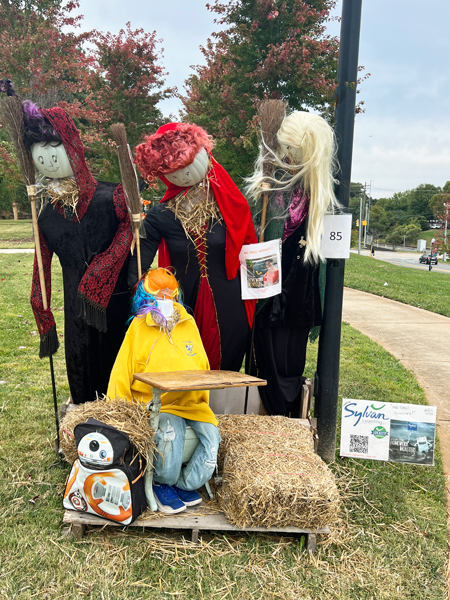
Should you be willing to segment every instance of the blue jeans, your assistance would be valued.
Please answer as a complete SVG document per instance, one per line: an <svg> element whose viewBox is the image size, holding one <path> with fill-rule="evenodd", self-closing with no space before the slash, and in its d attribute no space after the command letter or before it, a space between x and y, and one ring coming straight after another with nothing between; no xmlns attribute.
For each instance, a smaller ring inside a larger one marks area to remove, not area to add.
<svg viewBox="0 0 450 600"><path fill-rule="evenodd" d="M171 486L175 485L181 489L189 491L198 489L208 481L212 476L217 463L217 454L220 441L220 435L217 427L212 424L185 419L168 413L161 413L155 439L157 450L154 463L154 482L163 483ZM191 426L200 440L188 464L182 469L182 462L187 424Z"/></svg>

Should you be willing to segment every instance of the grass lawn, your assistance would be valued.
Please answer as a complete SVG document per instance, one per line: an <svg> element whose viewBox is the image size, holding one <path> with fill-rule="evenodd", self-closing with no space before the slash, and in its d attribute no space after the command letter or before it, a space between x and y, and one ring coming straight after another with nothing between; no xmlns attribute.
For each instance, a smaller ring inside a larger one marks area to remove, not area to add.
<svg viewBox="0 0 450 600"><path fill-rule="evenodd" d="M34 248L34 243L32 223L31 219L15 221L11 219L7 219L3 220L0 220L0 249L18 248L16 249L25 248Z"/></svg>
<svg viewBox="0 0 450 600"><path fill-rule="evenodd" d="M91 530L80 543L68 538L62 530L62 494L69 467L49 469L55 458L52 448L54 421L48 359L39 360L36 327L29 303L32 257L25 255L0 255L0 396L0 496L2 505L0 548L0 599L10 600L85 598L96 600L127 600L184 598L188 600L214 599L345 600L441 600L445 595L446 534L446 504L440 451L437 447L435 468L369 461L339 460L332 464L342 496L341 520L312 556L305 551L302 538L239 534L203 535L200 546L185 542L178 536L123 527ZM349 326L343 325L340 395L344 397L425 404L425 398L414 377L383 349ZM63 299L60 266L55 259L52 280L52 305L63 345ZM59 403L67 399L68 392L62 347L55 356ZM309 347L308 375L314 372L317 349L317 343Z"/></svg>
<svg viewBox="0 0 450 600"><path fill-rule="evenodd" d="M431 272L401 267L369 257L352 253L346 262L345 275L345 285L351 288L371 293L398 301L427 310L450 317L450 275L443 273Z"/></svg>

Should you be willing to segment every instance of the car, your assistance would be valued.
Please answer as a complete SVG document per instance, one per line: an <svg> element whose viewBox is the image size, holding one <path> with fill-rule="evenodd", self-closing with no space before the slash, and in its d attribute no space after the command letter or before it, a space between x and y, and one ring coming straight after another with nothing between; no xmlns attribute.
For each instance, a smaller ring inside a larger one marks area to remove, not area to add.
<svg viewBox="0 0 450 600"><path fill-rule="evenodd" d="M431 255L426 253L422 254L419 258L419 262L428 264L429 261L431 261L431 264L436 264L438 263L437 252L433 252L433 254Z"/></svg>

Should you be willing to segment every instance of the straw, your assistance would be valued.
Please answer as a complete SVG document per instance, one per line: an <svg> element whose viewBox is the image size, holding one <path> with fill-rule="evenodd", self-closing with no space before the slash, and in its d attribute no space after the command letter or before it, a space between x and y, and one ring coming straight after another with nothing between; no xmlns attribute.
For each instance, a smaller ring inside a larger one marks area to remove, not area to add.
<svg viewBox="0 0 450 600"><path fill-rule="evenodd" d="M220 454L223 485L217 489L221 507L228 519L239 527L273 526L280 527L294 526L304 529L320 529L337 521L339 509L339 495L334 476L325 463L314 453L312 432L295 420L282 417L266 417L255 415L219 415L219 428L222 438Z"/></svg>
<svg viewBox="0 0 450 600"><path fill-rule="evenodd" d="M93 402L77 405L67 412L60 425L60 445L67 462L72 463L78 456L74 433L76 425L85 422L90 418L94 418L127 434L139 454L147 461L147 457L153 454L156 447L154 441L154 432L149 423L149 414L145 407L139 402L132 402L120 399L111 400L104 398Z"/></svg>

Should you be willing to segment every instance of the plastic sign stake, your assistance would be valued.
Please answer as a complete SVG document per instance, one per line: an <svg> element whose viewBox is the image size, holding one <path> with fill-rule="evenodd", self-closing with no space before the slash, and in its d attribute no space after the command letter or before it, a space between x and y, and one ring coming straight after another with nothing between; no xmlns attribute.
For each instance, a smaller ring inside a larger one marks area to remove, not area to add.
<svg viewBox="0 0 450 600"><path fill-rule="evenodd" d="M325 258L334 259L348 259L350 255L352 214L344 215L325 215L324 220L324 230L322 238L322 250Z"/></svg>

